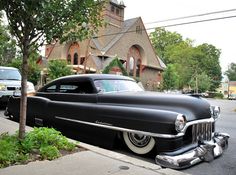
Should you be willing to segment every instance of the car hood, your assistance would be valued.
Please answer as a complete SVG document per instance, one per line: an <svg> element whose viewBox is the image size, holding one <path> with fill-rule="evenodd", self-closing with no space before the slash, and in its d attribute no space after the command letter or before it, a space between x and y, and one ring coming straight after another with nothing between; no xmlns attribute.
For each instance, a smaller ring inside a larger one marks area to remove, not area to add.
<svg viewBox="0 0 236 175"><path fill-rule="evenodd" d="M98 96L98 103L105 103L117 105L122 105L143 108L147 108L161 110L171 111L186 115L187 122L188 121L210 118L211 116L210 108L210 104L206 100L202 98L197 96L174 94L166 94L162 93L152 92L142 91L144 92L133 92L100 94Z"/></svg>
<svg viewBox="0 0 236 175"><path fill-rule="evenodd" d="M7 86L12 86L16 87L17 86L21 86L21 81L19 80L0 80L0 84L3 84Z"/></svg>

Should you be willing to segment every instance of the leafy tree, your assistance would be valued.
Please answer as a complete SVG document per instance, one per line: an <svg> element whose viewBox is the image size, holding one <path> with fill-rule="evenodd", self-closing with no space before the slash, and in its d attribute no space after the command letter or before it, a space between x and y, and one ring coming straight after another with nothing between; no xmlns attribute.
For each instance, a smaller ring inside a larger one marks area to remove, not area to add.
<svg viewBox="0 0 236 175"><path fill-rule="evenodd" d="M211 79L211 85L209 90L211 91L215 91L219 86L221 82L222 76L222 74L219 59L221 53L219 49L218 49L214 46L213 45L204 43L196 47L196 48L201 54L198 58L198 62L199 66L203 72L205 72Z"/></svg>
<svg viewBox="0 0 236 175"><path fill-rule="evenodd" d="M229 66L228 70L225 72L225 75L227 75L230 81L236 81L236 63L231 63Z"/></svg>
<svg viewBox="0 0 236 175"><path fill-rule="evenodd" d="M175 69L174 65L170 64L168 64L166 70L165 68L165 72L163 74L163 89L170 90L170 89L174 89L178 88L178 78L179 78Z"/></svg>
<svg viewBox="0 0 236 175"><path fill-rule="evenodd" d="M71 69L67 66L67 62L64 60L54 59L56 60L50 60L48 64L48 75L50 80L54 80L55 79L63 76L70 75L73 73Z"/></svg>
<svg viewBox="0 0 236 175"><path fill-rule="evenodd" d="M211 84L211 78L204 72L200 73L202 74L196 74L196 76L193 76L190 82L190 85L191 87L196 93L201 92L205 92L210 88Z"/></svg>
<svg viewBox="0 0 236 175"><path fill-rule="evenodd" d="M161 57L167 65L170 64L174 65L177 74L179 78L179 89L180 89L191 84L190 82L193 76L203 72L210 78L210 85L209 90L213 91L220 86L221 78L221 68L219 63L220 51L215 46L205 43L198 46L193 46L193 41L189 39L183 40L182 36L175 32L170 32L163 29L157 28L155 31L151 33L151 40L158 55L161 55Z"/></svg>
<svg viewBox="0 0 236 175"><path fill-rule="evenodd" d="M0 21L0 65L5 65L11 61L15 56L16 52L16 42L11 36L8 32L7 26L3 25L3 23L4 22ZM2 13L0 13L0 19L3 17Z"/></svg>
<svg viewBox="0 0 236 175"><path fill-rule="evenodd" d="M169 64L170 62L169 58L166 55L166 51L169 49L167 48L182 42L183 40L181 35L175 32L173 33L168 31L163 28L156 28L155 31L150 34L150 38L154 48L158 56L162 59L165 64Z"/></svg>
<svg viewBox="0 0 236 175"><path fill-rule="evenodd" d="M97 28L103 24L102 20L101 11L103 7L103 1L97 0L96 1L92 0L39 0L0 0L0 10L4 10L8 20L10 31L17 40L17 44L21 50L23 56L22 73L22 86L21 91L22 95L20 109L20 116L19 137L20 139L24 138L25 134L26 112L27 101L26 92L26 88L28 69L28 60L31 48L37 48L44 43L45 39L48 43L60 40L60 42L82 40L94 34L97 30ZM89 24L86 26L82 24Z"/></svg>

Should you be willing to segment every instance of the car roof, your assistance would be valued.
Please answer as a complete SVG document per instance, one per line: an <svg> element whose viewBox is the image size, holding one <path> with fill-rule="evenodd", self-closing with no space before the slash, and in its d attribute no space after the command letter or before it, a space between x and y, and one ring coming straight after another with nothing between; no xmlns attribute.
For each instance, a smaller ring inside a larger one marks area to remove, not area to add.
<svg viewBox="0 0 236 175"><path fill-rule="evenodd" d="M135 81L131 78L126 76L111 74L80 74L78 75L71 75L63 77L61 77L55 80L56 81L58 81L68 79L84 79L82 78L87 79L97 80L106 79L117 79L128 80Z"/></svg>
<svg viewBox="0 0 236 175"><path fill-rule="evenodd" d="M77 75L72 75L61 77L52 81L48 83L44 86L38 90L39 92L52 85L55 84L62 82L67 82L81 80L79 81L88 80L92 81L99 80L118 80L124 80L135 81L135 80L127 76L118 75L112 74L81 74Z"/></svg>
<svg viewBox="0 0 236 175"><path fill-rule="evenodd" d="M17 68L11 67L0 66L0 70L1 69L14 70L19 70Z"/></svg>

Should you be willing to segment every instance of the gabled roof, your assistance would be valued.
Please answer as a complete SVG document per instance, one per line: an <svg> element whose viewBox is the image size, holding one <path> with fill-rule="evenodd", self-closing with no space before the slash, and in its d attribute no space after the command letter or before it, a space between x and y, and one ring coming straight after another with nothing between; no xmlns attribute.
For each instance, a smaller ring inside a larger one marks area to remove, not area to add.
<svg viewBox="0 0 236 175"><path fill-rule="evenodd" d="M166 68L166 66L164 62L157 56L159 62L161 67L164 69Z"/></svg>
<svg viewBox="0 0 236 175"><path fill-rule="evenodd" d="M123 24L122 29L119 33L120 34L114 35L114 37L108 45L102 49L105 53L106 52L111 48L112 48L113 45L123 37L123 35L125 35L128 30L140 19L138 18L135 18L131 19L125 20Z"/></svg>

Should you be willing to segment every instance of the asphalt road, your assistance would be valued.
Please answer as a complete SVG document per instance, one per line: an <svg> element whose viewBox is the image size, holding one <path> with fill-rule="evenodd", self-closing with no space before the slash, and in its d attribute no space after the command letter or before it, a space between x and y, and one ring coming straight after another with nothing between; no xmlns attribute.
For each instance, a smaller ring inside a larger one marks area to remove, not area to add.
<svg viewBox="0 0 236 175"><path fill-rule="evenodd" d="M216 129L218 132L222 132L230 134L229 145L228 149L224 153L222 156L216 159L211 162L202 162L197 165L194 166L187 169L181 170L181 172L182 172L195 175L236 175L236 110L236 100L232 101L228 100L222 100L208 99L209 102L213 105L220 106L221 108L221 115L216 124ZM155 163L154 161L154 157L152 156L146 157L142 157L134 155L124 148L120 149L121 148L117 148L117 152L123 153L128 155L134 157L150 162Z"/></svg>
<svg viewBox="0 0 236 175"><path fill-rule="evenodd" d="M204 162L185 170L181 171L184 172L195 175L236 175L236 110L236 101L224 100L219 100L209 99L209 101L212 105L216 105L221 107L221 116L217 122L216 125L216 130L219 132L225 132L229 134L230 134L229 145L228 150L220 157L209 163Z"/></svg>
<svg viewBox="0 0 236 175"><path fill-rule="evenodd" d="M189 174L198 175L235 175L236 173L236 111L234 111L236 108L236 101L207 99L209 100L209 101L212 105L216 105L221 107L221 116L218 120L216 126L216 130L219 132L225 132L229 134L230 134L229 147L227 151L220 157L209 163L203 162L190 168L181 171ZM119 147L119 149L115 149L115 151L130 155L131 156L150 162L154 162L154 158L149 156L150 157L142 157L136 156L134 155L124 148L120 149ZM0 109L0 117L3 117L3 109Z"/></svg>

